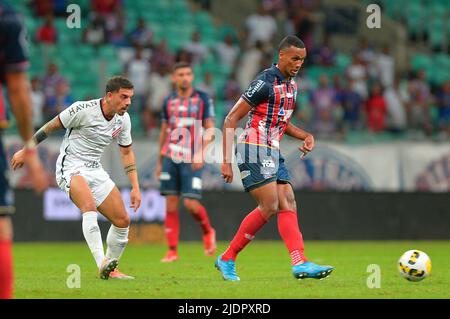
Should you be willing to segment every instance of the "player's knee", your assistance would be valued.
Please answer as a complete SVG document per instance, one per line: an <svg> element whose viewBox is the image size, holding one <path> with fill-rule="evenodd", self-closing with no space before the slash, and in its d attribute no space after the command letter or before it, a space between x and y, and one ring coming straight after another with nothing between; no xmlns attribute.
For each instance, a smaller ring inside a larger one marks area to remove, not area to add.
<svg viewBox="0 0 450 319"><path fill-rule="evenodd" d="M94 201L90 202L91 201L87 201L83 203L81 203L79 208L83 213L92 211L96 211L97 209Z"/></svg>
<svg viewBox="0 0 450 319"><path fill-rule="evenodd" d="M186 209L191 213L196 213L198 205L198 201L194 199L185 198L183 201L183 204Z"/></svg>
<svg viewBox="0 0 450 319"><path fill-rule="evenodd" d="M178 204L179 206L178 198L176 197L168 196L166 199L167 210L169 211L169 212L178 210Z"/></svg>
<svg viewBox="0 0 450 319"><path fill-rule="evenodd" d="M278 209L278 200L274 200L272 201L267 201L259 204L260 208L260 209L262 212L266 217L270 217L277 213Z"/></svg>
<svg viewBox="0 0 450 319"><path fill-rule="evenodd" d="M129 215L126 213L124 214L118 218L116 218L113 222L114 226L121 228L125 228L129 226L131 221Z"/></svg>
<svg viewBox="0 0 450 319"><path fill-rule="evenodd" d="M10 218L6 216L0 216L0 240L4 240L8 241L12 240L13 234L12 226Z"/></svg>

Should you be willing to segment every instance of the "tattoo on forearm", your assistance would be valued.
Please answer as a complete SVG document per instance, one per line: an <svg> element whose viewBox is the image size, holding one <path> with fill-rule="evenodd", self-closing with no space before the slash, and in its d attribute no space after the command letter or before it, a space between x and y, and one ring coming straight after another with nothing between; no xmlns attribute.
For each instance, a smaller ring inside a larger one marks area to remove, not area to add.
<svg viewBox="0 0 450 319"><path fill-rule="evenodd" d="M124 170L125 169L126 174L128 174L133 171L137 171L137 168L135 163L125 166Z"/></svg>
<svg viewBox="0 0 450 319"><path fill-rule="evenodd" d="M33 137L34 140L36 144L37 145L43 141L48 137L47 133L45 131L45 125L44 127L38 130Z"/></svg>

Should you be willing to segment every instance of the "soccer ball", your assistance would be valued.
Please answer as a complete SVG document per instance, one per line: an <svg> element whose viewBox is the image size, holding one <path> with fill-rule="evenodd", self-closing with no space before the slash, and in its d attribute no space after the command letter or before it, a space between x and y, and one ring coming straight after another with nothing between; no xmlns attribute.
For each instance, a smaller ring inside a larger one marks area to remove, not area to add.
<svg viewBox="0 0 450 319"><path fill-rule="evenodd" d="M398 268L400 275L410 281L417 282L422 280L431 274L431 261L429 257L426 253L419 250L409 250L402 255L399 260L398 264Z"/></svg>

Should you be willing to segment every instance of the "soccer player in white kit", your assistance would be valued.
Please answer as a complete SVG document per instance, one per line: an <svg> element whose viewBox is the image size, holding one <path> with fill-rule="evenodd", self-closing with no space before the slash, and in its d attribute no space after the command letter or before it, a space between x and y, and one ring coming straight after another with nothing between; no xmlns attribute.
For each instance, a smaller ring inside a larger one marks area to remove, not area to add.
<svg viewBox="0 0 450 319"><path fill-rule="evenodd" d="M101 279L115 278L122 279L135 279L131 276L126 275L117 270L118 263L128 241L130 218L125 208L120 192L100 163L101 156L105 148L115 140L119 146L122 163L131 183L131 207L135 211L140 207L141 197L136 168L135 156L132 149L131 126L130 115L126 112L130 105L133 94L133 84L127 79L119 75L110 79L106 86L106 95L101 98L89 101L77 101L37 131L33 138L36 145L46 139L49 134L59 129L66 129L56 166L56 178L58 186L67 193L73 202L82 211L82 228L84 236L99 269L99 275ZM106 217L112 223L107 236L107 249L105 255L100 231L97 220L97 211ZM21 150L14 154L11 163L14 170L24 165L25 151Z"/></svg>

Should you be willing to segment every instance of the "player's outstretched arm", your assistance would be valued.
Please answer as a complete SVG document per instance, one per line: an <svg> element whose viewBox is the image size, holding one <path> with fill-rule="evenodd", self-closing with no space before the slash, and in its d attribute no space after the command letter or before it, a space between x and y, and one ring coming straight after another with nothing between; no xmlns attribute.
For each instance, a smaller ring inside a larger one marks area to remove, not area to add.
<svg viewBox="0 0 450 319"><path fill-rule="evenodd" d="M140 187L139 186L135 156L133 151L131 145L126 147L119 146L120 151L121 155L121 159L126 173L130 181L132 187L130 195L131 197L131 203L130 207L136 212L139 207L140 207L141 199Z"/></svg>
<svg viewBox="0 0 450 319"><path fill-rule="evenodd" d="M289 123L286 130L286 134L290 136L301 140L304 141L303 145L298 149L303 153L301 157L302 158L307 155L307 154L313 150L315 144L313 135L292 124L293 123Z"/></svg>
<svg viewBox="0 0 450 319"><path fill-rule="evenodd" d="M230 111L226 117L224 121L223 132L222 131L223 139L223 161L221 170L222 176L225 180L226 183L231 183L233 179L233 175L231 163L232 163L232 149L234 138L235 130L239 122L244 116L248 114L252 107L249 103L242 98L240 98Z"/></svg>
<svg viewBox="0 0 450 319"><path fill-rule="evenodd" d="M29 153L29 150L34 150L36 146L46 139L51 133L59 129L64 129L63 126L57 115L55 118L48 122L36 132L29 142L28 141L24 148L14 154L11 161L11 165L14 171L15 170L23 166L24 162L25 162L27 153Z"/></svg>

